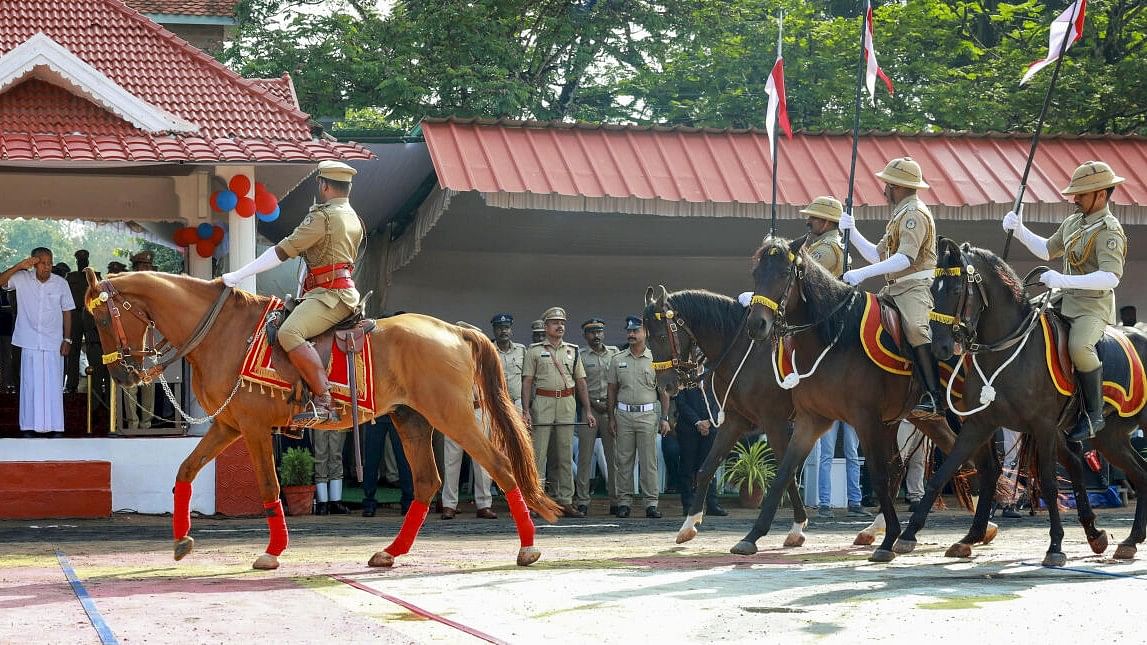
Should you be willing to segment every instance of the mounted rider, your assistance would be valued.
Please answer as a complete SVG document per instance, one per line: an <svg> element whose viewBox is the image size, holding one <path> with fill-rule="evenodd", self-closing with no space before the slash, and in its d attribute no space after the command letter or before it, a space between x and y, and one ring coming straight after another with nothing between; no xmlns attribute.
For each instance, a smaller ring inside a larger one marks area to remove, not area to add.
<svg viewBox="0 0 1147 645"><path fill-rule="evenodd" d="M276 334L279 343L312 392L311 405L291 420L294 425L305 426L338 419L332 404L326 370L316 349L306 340L321 334L351 315L359 303L360 296L351 277L358 250L364 235L362 223L349 202L352 179L357 172L353 167L338 161L323 161L318 166L318 189L320 202L311 207L307 215L289 236L240 269L222 276L224 284L234 287L246 278L274 268L290 258L302 256L308 270L302 286L303 294Z"/></svg>
<svg viewBox="0 0 1147 645"><path fill-rule="evenodd" d="M846 272L841 279L854 287L870 277L887 275L887 284L880 293L892 298L900 312L905 336L912 349L917 376L925 391L912 413L915 417L931 417L943 414L943 402L936 360L931 351L931 331L929 318L933 305L931 290L936 262L936 234L933 216L916 191L930 187L923 179L921 166L908 156L891 160L882 171L875 174L885 183L884 195L894 209L883 236L877 246L868 241L855 226L851 213L842 214L839 225L840 230L851 230L851 241L871 265Z"/></svg>
<svg viewBox="0 0 1147 645"><path fill-rule="evenodd" d="M1050 288L1064 289L1061 307L1061 314L1071 321L1068 344L1083 400L1078 420L1068 438L1073 441L1084 441L1104 427L1102 384L1102 366L1095 347L1102 337L1106 326L1116 324L1116 310L1113 290L1118 285L1123 274L1127 248L1127 239L1122 227L1110 209L1110 199L1115 186L1126 180L1114 174L1108 163L1088 160L1075 170L1068 186L1060 192L1071 197L1076 208L1050 238L1042 238L1024 226L1020 213L1008 212L1003 221L1003 230L1014 231L1015 237L1035 255L1044 260L1064 257L1064 272L1050 270L1042 274L1041 281Z"/></svg>
<svg viewBox="0 0 1147 645"><path fill-rule="evenodd" d="M830 196L822 196L816 198L805 208L798 212L808 217L807 224L810 232L802 248L814 260L838 279L844 271L845 258L842 235L838 227L843 211L842 202Z"/></svg>

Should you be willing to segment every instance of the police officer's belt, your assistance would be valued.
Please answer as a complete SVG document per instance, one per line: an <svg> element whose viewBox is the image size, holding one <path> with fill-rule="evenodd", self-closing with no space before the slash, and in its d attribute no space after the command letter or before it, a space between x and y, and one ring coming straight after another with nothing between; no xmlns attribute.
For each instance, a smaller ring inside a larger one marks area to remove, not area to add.
<svg viewBox="0 0 1147 645"><path fill-rule="evenodd" d="M303 288L304 292L317 288L339 289L354 288L354 283L351 277L354 268L352 263L338 263L314 268L309 270L303 282Z"/></svg>
<svg viewBox="0 0 1147 645"><path fill-rule="evenodd" d="M538 388L536 390L536 395L551 398L561 398L569 396L573 394L575 388L568 388L561 390L553 390Z"/></svg>
<svg viewBox="0 0 1147 645"><path fill-rule="evenodd" d="M655 407L655 403L637 404L628 404L619 402L617 405L618 410L626 412L646 412L653 411Z"/></svg>
<svg viewBox="0 0 1147 645"><path fill-rule="evenodd" d="M934 277L934 269L928 269L916 272L894 279L891 279L886 282L890 285L900 281L926 278L930 280Z"/></svg>

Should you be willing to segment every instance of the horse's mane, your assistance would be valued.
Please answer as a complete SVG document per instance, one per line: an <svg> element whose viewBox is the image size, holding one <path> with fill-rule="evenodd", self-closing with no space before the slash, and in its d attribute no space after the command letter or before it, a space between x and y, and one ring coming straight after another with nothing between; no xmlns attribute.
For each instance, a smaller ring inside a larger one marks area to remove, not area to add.
<svg viewBox="0 0 1147 645"><path fill-rule="evenodd" d="M746 310L733 298L705 290L682 290L669 294L666 303L692 327L699 329L703 327L715 329L723 337L731 337L739 332Z"/></svg>
<svg viewBox="0 0 1147 645"><path fill-rule="evenodd" d="M852 289L834 276L804 251L802 240L801 248L793 252L800 254L805 271L801 286L801 294L806 310L805 317L812 321L822 321L814 328L821 341L827 345L836 337L842 323L846 328L841 338L849 338L849 329L859 329L864 307L864 298L858 298L829 317L831 311L852 295ZM793 243L782 238L766 238L759 249L753 255L754 270L765 259L770 257L767 253L769 249L778 248L786 255L793 247Z"/></svg>
<svg viewBox="0 0 1147 645"><path fill-rule="evenodd" d="M192 292L204 292L212 297L217 296L222 286L218 280L206 280L184 274L174 274L159 272L125 272L104 276L119 290L129 293L144 295L155 295L159 293L169 294L176 299L172 302L176 304L186 301L179 297ZM229 301L243 307L254 305L265 307L269 297L250 293L239 289L233 289Z"/></svg>
<svg viewBox="0 0 1147 645"><path fill-rule="evenodd" d="M970 245L958 246L954 241L946 240L950 247L944 254L948 255L954 250L961 250L966 254L978 259L982 267L986 267L988 273L996 278L1017 305L1026 306L1027 302L1026 292L1021 278L1009 264L989 249L976 247ZM958 266L958 261L952 266Z"/></svg>

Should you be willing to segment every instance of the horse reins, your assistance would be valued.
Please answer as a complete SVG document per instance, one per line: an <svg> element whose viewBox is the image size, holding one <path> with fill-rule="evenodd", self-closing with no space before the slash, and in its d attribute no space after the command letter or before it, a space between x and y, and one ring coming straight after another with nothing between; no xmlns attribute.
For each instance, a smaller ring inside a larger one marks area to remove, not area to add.
<svg viewBox="0 0 1147 645"><path fill-rule="evenodd" d="M660 371L673 368L677 373L678 377L687 387L695 387L697 383L697 370L705 361L695 361L682 350L683 345L679 342L678 335L680 328L689 336L690 346L700 347L695 336L689 328L684 319L677 315L675 311L667 306L663 309L653 313L655 319L664 321L667 332L667 340L670 347L670 361L653 361L652 366L655 371Z"/></svg>

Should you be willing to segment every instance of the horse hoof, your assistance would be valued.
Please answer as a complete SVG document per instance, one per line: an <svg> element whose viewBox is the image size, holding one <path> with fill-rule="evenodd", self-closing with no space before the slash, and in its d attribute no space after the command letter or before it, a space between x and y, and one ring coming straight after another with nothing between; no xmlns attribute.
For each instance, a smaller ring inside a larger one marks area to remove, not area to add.
<svg viewBox="0 0 1147 645"><path fill-rule="evenodd" d="M689 527L681 529L676 536L676 543L681 544L689 541L695 538L698 533L696 526L689 526Z"/></svg>
<svg viewBox="0 0 1147 645"><path fill-rule="evenodd" d="M875 535L867 533L861 532L856 537L852 545L863 546L872 545L875 540Z"/></svg>
<svg viewBox="0 0 1147 645"><path fill-rule="evenodd" d="M1050 552L1045 555L1044 559L1042 562L1042 566L1049 567L1062 567L1066 565L1067 559L1065 554L1061 552L1055 553Z"/></svg>
<svg viewBox="0 0 1147 645"><path fill-rule="evenodd" d="M896 555L893 551L879 548L874 550L868 559L870 562L885 563L892 562Z"/></svg>
<svg viewBox="0 0 1147 645"><path fill-rule="evenodd" d="M746 540L742 540L733 546L730 550L731 553L738 555L753 555L757 553L758 549L755 543Z"/></svg>
<svg viewBox="0 0 1147 645"><path fill-rule="evenodd" d="M1117 548L1114 554L1114 559L1131 560L1135 558L1137 547L1133 544L1120 544Z"/></svg>
<svg viewBox="0 0 1147 645"><path fill-rule="evenodd" d="M892 552L898 554L907 554L913 552L917 545L916 540L910 540L898 539L893 543Z"/></svg>
<svg viewBox="0 0 1147 645"><path fill-rule="evenodd" d="M182 559L192 551L194 546L194 539L189 536L186 536L176 541L174 545L174 558L177 562Z"/></svg>
<svg viewBox="0 0 1147 645"><path fill-rule="evenodd" d="M998 533L998 527L995 523L989 522L986 529L984 537L980 540L980 544L985 545L990 544L994 540Z"/></svg>
<svg viewBox="0 0 1147 645"><path fill-rule="evenodd" d="M968 544L959 542L950 546L945 553L945 557L952 558L970 558L972 554L972 547Z"/></svg>
<svg viewBox="0 0 1147 645"><path fill-rule="evenodd" d="M541 551L537 547L532 546L528 547L521 547L518 553L516 562L518 566L529 566L538 560L541 555Z"/></svg>
<svg viewBox="0 0 1147 645"><path fill-rule="evenodd" d="M273 570L279 568L279 562L277 557L266 553L257 558L252 567L257 570Z"/></svg>
<svg viewBox="0 0 1147 645"><path fill-rule="evenodd" d="M1093 539L1088 539L1088 543L1094 554L1103 554L1106 550L1108 546L1108 533L1104 530L1100 530L1099 534Z"/></svg>
<svg viewBox="0 0 1147 645"><path fill-rule="evenodd" d="M803 546L806 540L806 536L802 533L791 533L786 536L783 546L791 548Z"/></svg>
<svg viewBox="0 0 1147 645"><path fill-rule="evenodd" d="M380 551L373 555L368 562L368 566L373 567L392 567L394 564L394 556L385 551Z"/></svg>

